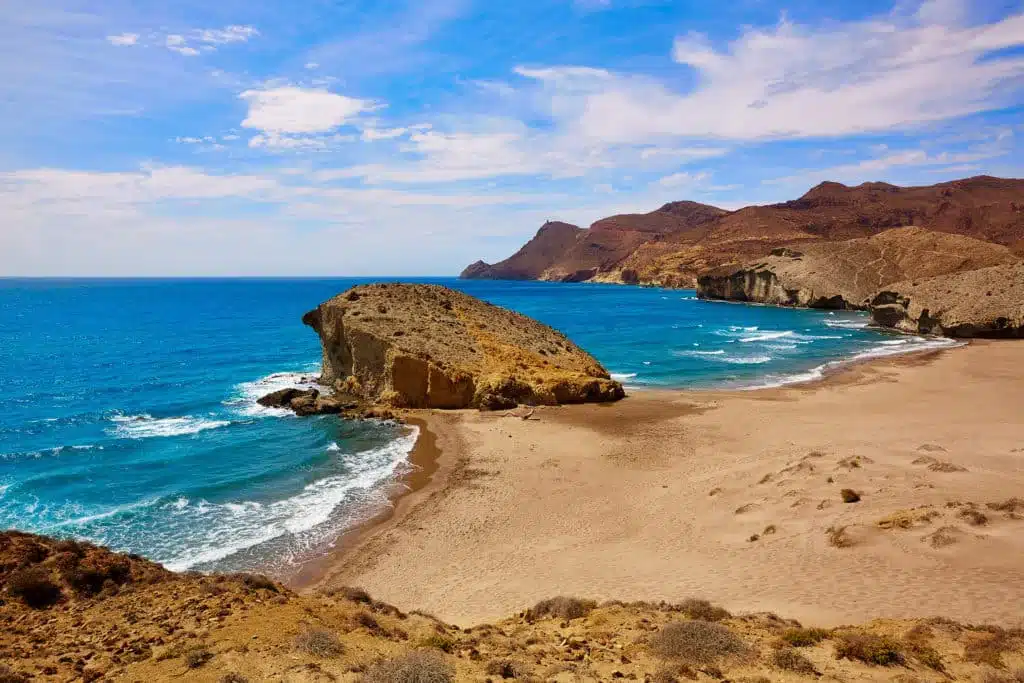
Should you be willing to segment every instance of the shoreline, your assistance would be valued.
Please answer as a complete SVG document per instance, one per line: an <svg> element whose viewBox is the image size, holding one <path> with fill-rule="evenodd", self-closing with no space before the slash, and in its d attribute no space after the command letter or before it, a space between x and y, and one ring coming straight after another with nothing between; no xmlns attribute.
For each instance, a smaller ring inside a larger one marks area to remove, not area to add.
<svg viewBox="0 0 1024 683"><path fill-rule="evenodd" d="M589 469L609 469L609 458L590 455L582 441L595 450L624 436L632 446L627 458L611 457L612 464L638 465L642 478L670 467L663 454L647 455L667 443L664 425L679 429L721 429L716 413L782 408L803 402L830 404L836 396L891 391L889 387L934 380L948 364L972 368L987 356L1024 357L1024 346L1005 342L978 341L967 345L862 360L813 381L755 391L643 390L617 403L539 408L534 420L474 411L416 411L408 416L418 424L436 468L424 484L399 490L390 510L345 536L297 588L307 591L344 585L361 586L382 599L433 612L463 627L488 620L492 615L520 610L542 598L565 592L601 599L677 600L696 595L739 609L766 609L828 625L866 618L925 616L936 614L972 618L961 596L954 611L927 608L927 600L912 608L894 598L860 608L833 606L831 600L783 600L709 591L715 575L743 568L731 560L715 570L721 559L698 563L710 578L683 591L656 579L638 587L607 588L635 570L621 565L621 557L607 567L587 549L591 542L575 535L608 525L608 520L588 509L596 502L583 493L571 497L570 507L538 516L522 506L548 507L565 492L546 490L562 459L573 463L573 487L592 488L608 474ZM870 573L890 560L873 524L860 521L850 528L873 556L868 564L856 560L856 550L838 558ZM501 546L529 548L540 537L540 544L565 544L563 550L544 560L518 561ZM987 478L993 486L966 489L981 503L986 492L1006 498L1019 492L1019 482ZM724 557L758 549L732 531L722 535L718 518L712 528L729 547ZM700 466L699 481L736 473L736 463ZM572 571L557 572L544 566L563 554L579 555ZM558 515L571 512L582 518L572 534L557 533ZM657 515L646 510L626 516L627 525L659 524ZM991 621L1007 621L998 611L1004 597L972 616ZM663 546L641 548L646 562L662 562ZM1024 561L1024 548L1011 543L1000 552ZM821 546L824 525L799 545ZM606 485L630 490L617 471ZM1023 584L1004 587L1015 598L1024 597ZM978 555L1000 572L1001 565L990 553ZM915 487L908 495L908 504L926 499ZM637 549L614 544L618 554L629 555ZM1005 543L1008 530L998 526L997 543ZM769 464L745 455L744 466ZM614 494L614 489L597 488L597 498ZM553 452L554 459L534 455L543 448ZM926 423L943 424L940 416L927 416ZM690 496L699 515L705 503ZM578 450L590 465L575 463ZM829 514L847 510L829 503ZM492 523L480 520L480 515L500 517ZM533 465L512 464L526 456ZM619 500L609 516L628 503ZM621 533L621 526L599 535ZM857 441L846 429L844 439ZM482 591L466 591L481 583ZM856 414L839 418L856 421ZM529 581L522 574L539 574ZM801 565L799 573L813 570Z"/></svg>

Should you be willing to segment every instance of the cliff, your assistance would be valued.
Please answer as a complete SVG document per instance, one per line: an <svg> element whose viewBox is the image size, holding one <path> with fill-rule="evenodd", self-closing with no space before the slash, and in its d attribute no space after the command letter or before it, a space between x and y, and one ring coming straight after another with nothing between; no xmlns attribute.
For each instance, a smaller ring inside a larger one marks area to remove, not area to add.
<svg viewBox="0 0 1024 683"><path fill-rule="evenodd" d="M580 227L561 222L547 222L538 231L536 235L511 257L499 263L491 265L479 260L466 268L459 276L464 279L496 279L519 280L539 279L543 273L553 266L566 252L574 246L580 234L584 232Z"/></svg>
<svg viewBox="0 0 1024 683"><path fill-rule="evenodd" d="M607 603L567 597L549 599L504 620L462 629L419 611L406 612L376 600L359 588L341 587L300 595L265 577L251 574L174 574L144 560L87 544L13 532L0 534L0 618L5 626L0 631L0 680L12 683L32 681L198 681L244 683L263 681L395 683L477 681L506 679L593 682L621 679L642 681L713 680L809 680L825 671L831 679L889 683L895 673L918 680L969 680L1013 683L1021 678L995 673L993 666L1013 670L1024 660L1024 634L1018 629L963 625L948 619L884 620L833 629L801 628L799 623L770 613L733 614L706 601ZM96 568L124 567L123 574ZM95 577L99 589L81 577Z"/></svg>
<svg viewBox="0 0 1024 683"><path fill-rule="evenodd" d="M624 397L623 389L596 360L555 330L532 319L447 288L432 285L380 284L354 287L306 314L302 320L320 335L323 351L323 382L338 393L393 407L424 408L504 408L519 404L555 404L612 401Z"/></svg>
<svg viewBox="0 0 1024 683"><path fill-rule="evenodd" d="M870 304L872 319L877 324L908 332L956 337L1024 338L1024 262L1013 263L924 279L891 284L873 298Z"/></svg>
<svg viewBox="0 0 1024 683"><path fill-rule="evenodd" d="M889 230L872 237L842 241L810 240L774 250L766 257L738 265L720 267L703 274L698 281L698 296L704 298L833 309L864 309L878 289L895 282L963 272L1019 261L1007 247L962 236L909 227Z"/></svg>
<svg viewBox="0 0 1024 683"><path fill-rule="evenodd" d="M831 182L821 183L796 200L778 204L748 207L731 212L692 202L676 202L647 214L620 215L597 221L573 240L545 248L544 257L531 268L506 270L506 262L484 269L478 263L464 271L463 277L508 277L561 280L587 279L692 288L703 271L764 256L776 248L820 240L840 241L868 237L896 228L914 226L1000 244L1024 255L1024 180L980 176L925 187L900 187L884 183L866 183L853 187ZM523 250L532 251L530 243Z"/></svg>

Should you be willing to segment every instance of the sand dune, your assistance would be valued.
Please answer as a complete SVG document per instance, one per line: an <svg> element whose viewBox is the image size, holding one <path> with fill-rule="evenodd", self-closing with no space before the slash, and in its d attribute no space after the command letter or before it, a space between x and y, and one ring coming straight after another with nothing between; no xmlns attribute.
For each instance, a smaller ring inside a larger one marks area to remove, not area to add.
<svg viewBox="0 0 1024 683"><path fill-rule="evenodd" d="M751 392L636 392L620 405L540 408L527 420L501 413L422 413L441 453L431 483L401 500L395 516L352 540L332 562L319 583L361 585L388 602L421 608L462 625L493 619L555 594L577 594L595 598L680 600L695 594L740 610L770 610L825 625L877 618L941 615L967 621L1020 625L1024 580L1024 506L1014 509L1013 496L1024 498L1024 344L980 343L961 349L858 366L816 384ZM860 502L843 503L841 489L857 491Z"/></svg>

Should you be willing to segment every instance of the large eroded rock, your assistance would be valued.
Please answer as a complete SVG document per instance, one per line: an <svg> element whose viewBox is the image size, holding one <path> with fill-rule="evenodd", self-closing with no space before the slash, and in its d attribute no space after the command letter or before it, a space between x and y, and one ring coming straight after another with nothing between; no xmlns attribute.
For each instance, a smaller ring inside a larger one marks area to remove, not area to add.
<svg viewBox="0 0 1024 683"><path fill-rule="evenodd" d="M559 332L532 319L441 286L414 284L373 284L354 287L306 314L302 321L317 330L323 346L323 373L320 381L338 392L388 406L418 408L505 408L521 403L554 404L611 401L624 397L623 387L593 358Z"/></svg>
<svg viewBox="0 0 1024 683"><path fill-rule="evenodd" d="M915 281L902 282L891 285L874 297L871 303L872 320L877 324L913 333L933 334L954 337L1024 338L1024 263L1015 263Z"/></svg>
<svg viewBox="0 0 1024 683"><path fill-rule="evenodd" d="M1007 247L959 235L937 232L916 227L891 229L872 237L840 241L807 241L793 246L774 249L769 256L737 265L720 267L703 274L698 281L698 296L709 299L719 299L780 305L832 309L864 309L878 290L894 282L927 278L1015 262L1019 260Z"/></svg>

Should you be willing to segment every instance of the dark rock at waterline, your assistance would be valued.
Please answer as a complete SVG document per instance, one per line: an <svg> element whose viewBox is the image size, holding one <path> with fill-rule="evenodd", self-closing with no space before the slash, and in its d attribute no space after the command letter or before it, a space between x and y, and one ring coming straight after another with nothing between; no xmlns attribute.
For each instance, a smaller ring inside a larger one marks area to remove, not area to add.
<svg viewBox="0 0 1024 683"><path fill-rule="evenodd" d="M357 409L359 403L322 396L319 390L311 389L286 388L271 393L258 399L257 403L266 407L289 409L302 416L329 414L338 414Z"/></svg>

